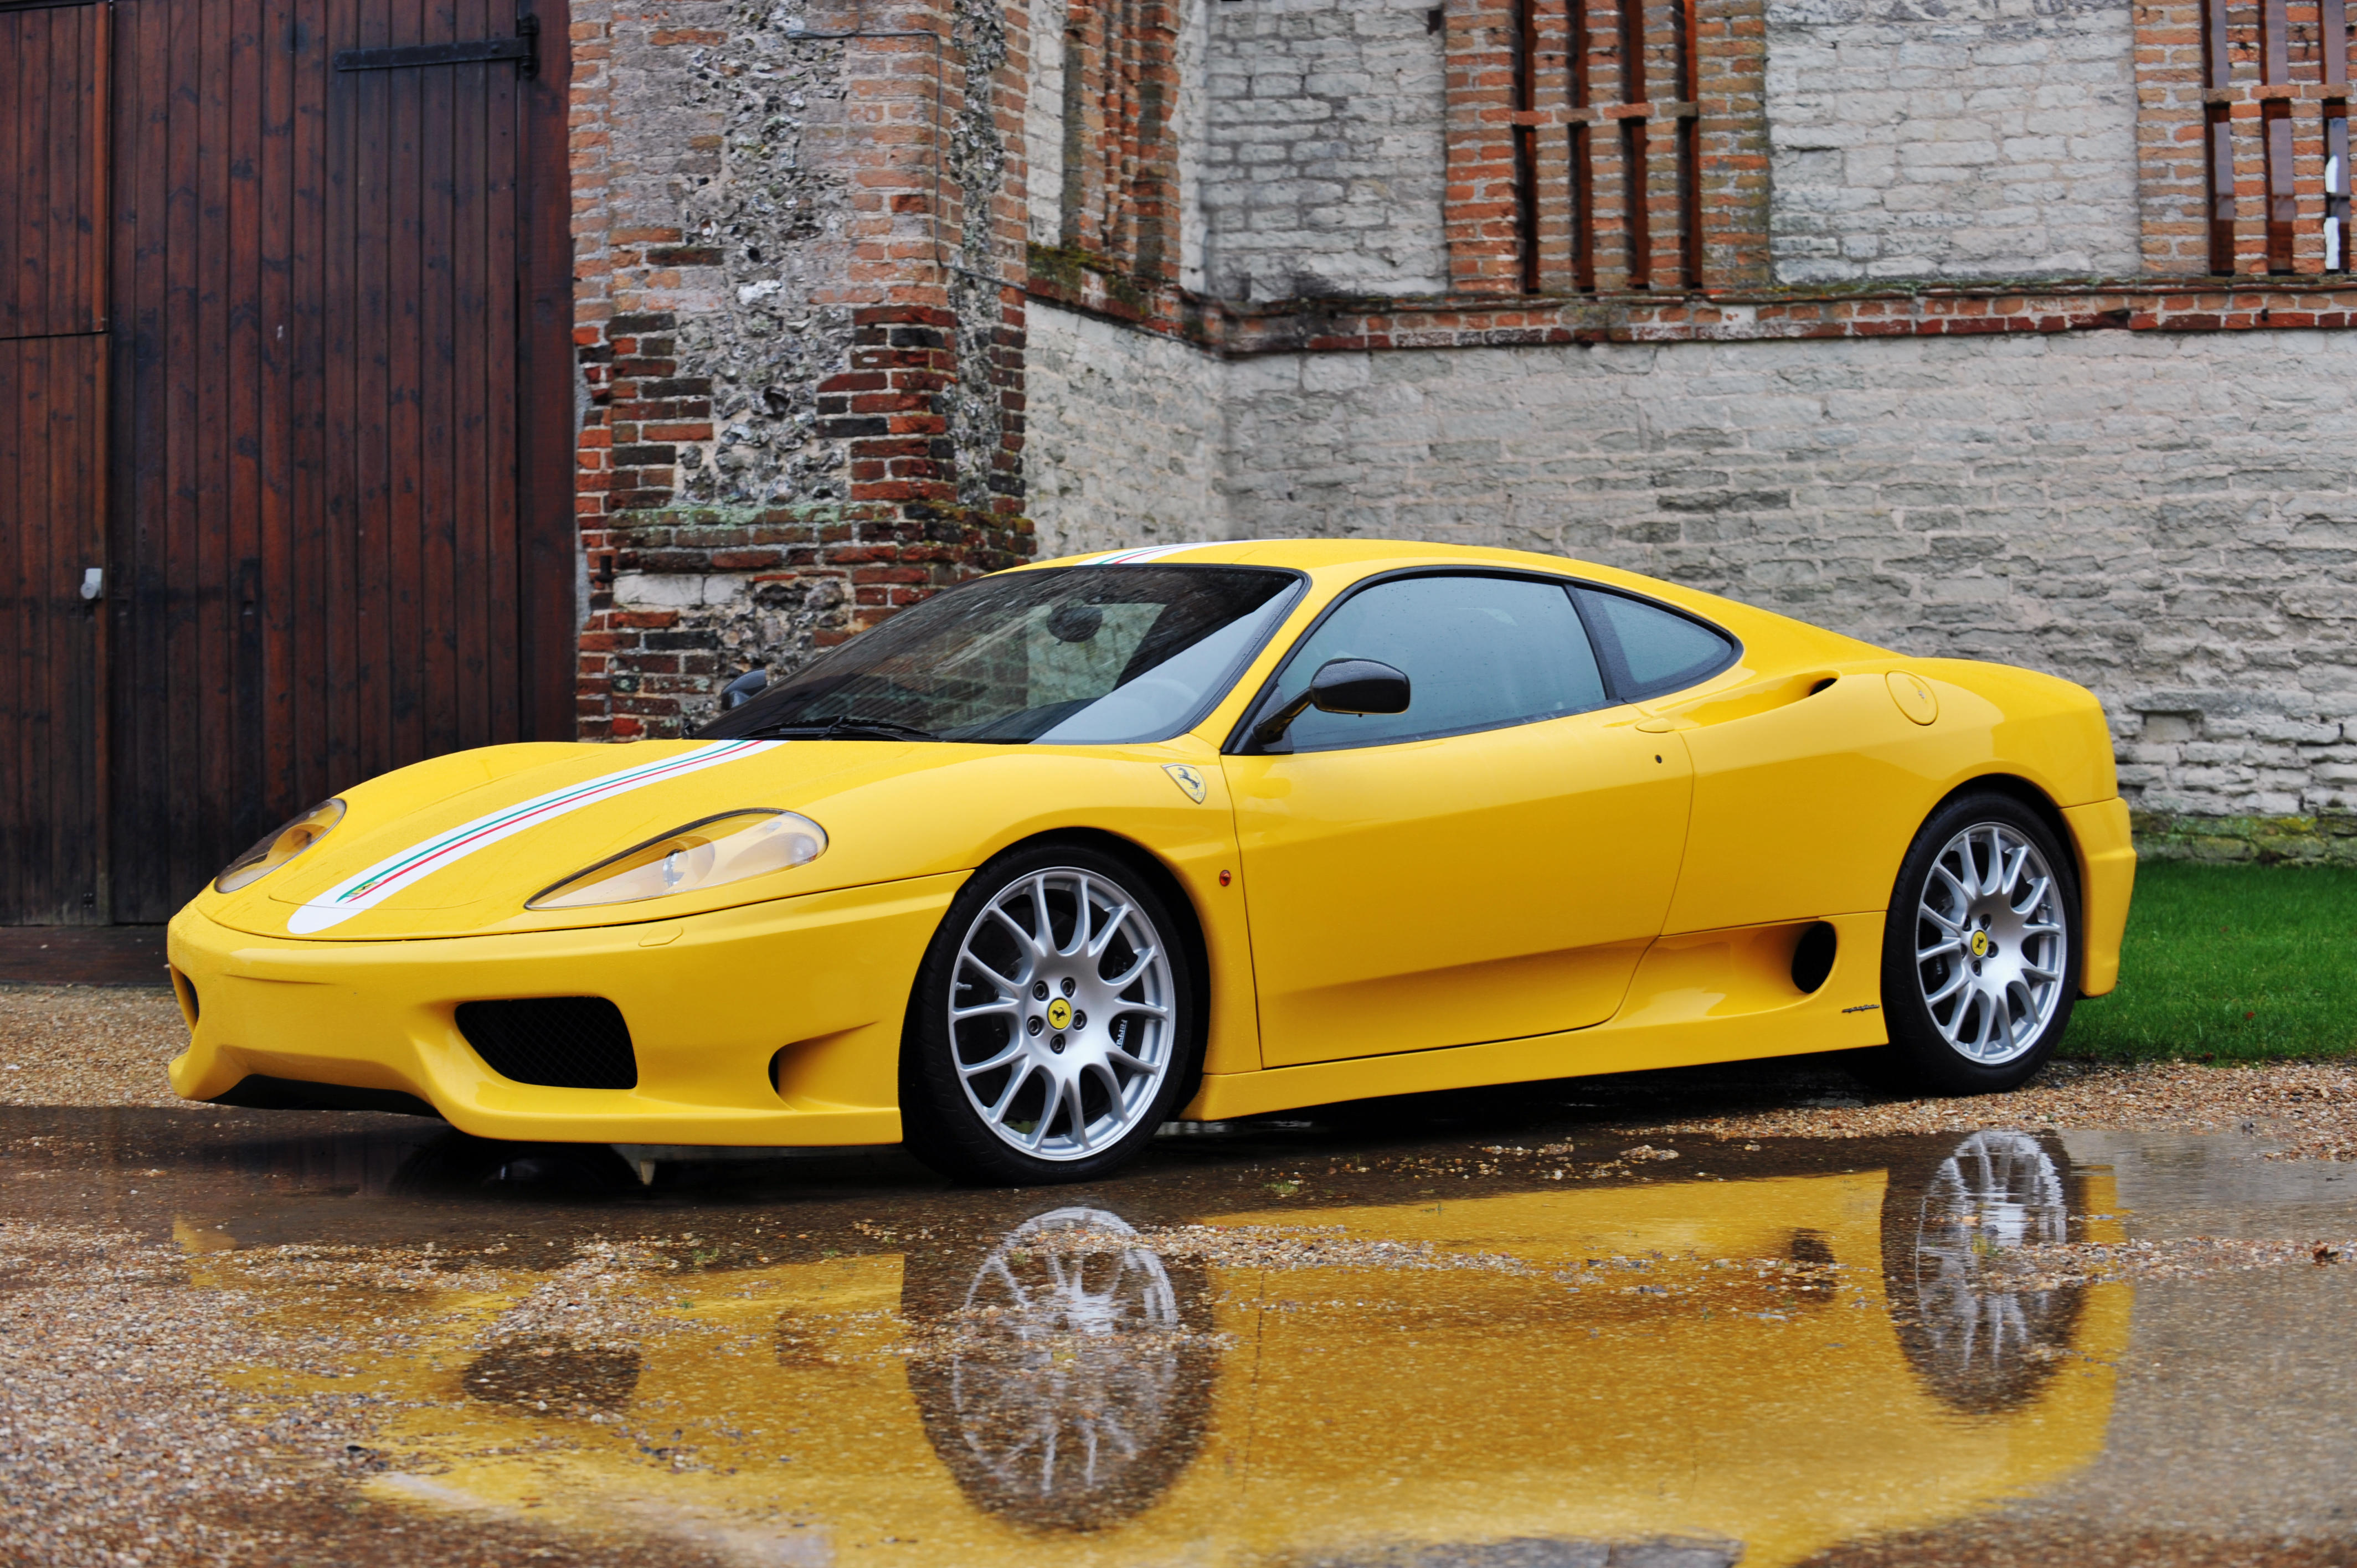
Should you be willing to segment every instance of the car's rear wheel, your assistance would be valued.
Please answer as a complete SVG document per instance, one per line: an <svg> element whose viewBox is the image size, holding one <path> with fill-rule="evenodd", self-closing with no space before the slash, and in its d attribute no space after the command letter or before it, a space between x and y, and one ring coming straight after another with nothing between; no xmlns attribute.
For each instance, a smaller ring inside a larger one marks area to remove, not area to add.
<svg viewBox="0 0 2357 1568"><path fill-rule="evenodd" d="M901 1083L906 1146L921 1159L957 1179L1030 1185L1091 1179L1131 1159L1169 1116L1194 1073L1200 1047L1189 951L1177 914L1139 869L1092 847L1051 843L1011 852L980 869L952 903L920 966L903 1047Z"/></svg>
<svg viewBox="0 0 2357 1568"><path fill-rule="evenodd" d="M2048 1059L2066 1029L2079 982L2078 891L2068 855L2047 824L2018 799L1992 792L1965 795L1943 807L1921 830L1901 867L1886 928L1882 988L1890 1039L1889 1066L1910 1086L1935 1093L1966 1094L2010 1090L2029 1079Z"/></svg>

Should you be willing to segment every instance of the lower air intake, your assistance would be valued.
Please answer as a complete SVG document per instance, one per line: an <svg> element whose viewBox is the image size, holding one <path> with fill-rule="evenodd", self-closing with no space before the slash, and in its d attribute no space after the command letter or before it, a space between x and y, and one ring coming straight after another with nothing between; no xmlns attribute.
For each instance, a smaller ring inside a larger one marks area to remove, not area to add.
<svg viewBox="0 0 2357 1568"><path fill-rule="evenodd" d="M457 1026L491 1069L512 1081L548 1087L623 1090L635 1088L638 1076L631 1039L622 1014L611 1002L595 996L468 1002L457 1007Z"/></svg>

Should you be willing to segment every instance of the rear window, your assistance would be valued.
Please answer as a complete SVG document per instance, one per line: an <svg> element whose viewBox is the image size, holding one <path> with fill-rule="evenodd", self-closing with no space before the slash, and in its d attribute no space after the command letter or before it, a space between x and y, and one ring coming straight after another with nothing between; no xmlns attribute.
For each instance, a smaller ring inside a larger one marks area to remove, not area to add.
<svg viewBox="0 0 2357 1568"><path fill-rule="evenodd" d="M1640 699L1693 685L1728 666L1739 652L1734 639L1705 623L1663 607L1616 593L1583 586L1577 593L1598 654L1610 674L1615 693L1623 700Z"/></svg>

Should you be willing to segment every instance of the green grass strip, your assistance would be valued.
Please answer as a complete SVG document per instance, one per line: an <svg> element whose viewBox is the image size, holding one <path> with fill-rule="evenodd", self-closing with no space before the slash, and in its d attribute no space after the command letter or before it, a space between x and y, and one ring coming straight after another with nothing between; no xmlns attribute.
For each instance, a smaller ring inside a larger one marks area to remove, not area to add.
<svg viewBox="0 0 2357 1568"><path fill-rule="evenodd" d="M2341 1057L2357 1053L2357 868L2148 862L2139 866L2124 948L2120 987L2109 996L2080 1002L2060 1051L2065 1057L2110 1060L2169 1059L2226 1060Z"/></svg>

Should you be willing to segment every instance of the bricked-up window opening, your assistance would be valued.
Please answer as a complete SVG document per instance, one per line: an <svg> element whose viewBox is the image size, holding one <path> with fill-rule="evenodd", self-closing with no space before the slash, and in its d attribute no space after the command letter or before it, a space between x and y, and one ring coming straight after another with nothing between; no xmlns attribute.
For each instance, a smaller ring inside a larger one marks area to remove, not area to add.
<svg viewBox="0 0 2357 1568"><path fill-rule="evenodd" d="M1697 0L1516 0L1515 170L1522 282L1524 290L1691 289L1702 284L1702 200L1696 101Z"/></svg>
<svg viewBox="0 0 2357 1568"><path fill-rule="evenodd" d="M1540 251L1539 125L1534 118L1514 126L1515 181L1519 242L1524 293L1538 293L1544 287ZM1518 0L1519 25L1516 38L1515 107L1519 115L1534 115L1539 107L1541 49L1537 0Z"/></svg>
<svg viewBox="0 0 2357 1568"><path fill-rule="evenodd" d="M2351 215L2348 130L2345 101L2328 102L2325 123L2328 155L2326 169L2325 272L2333 273L2348 271L2349 220Z"/></svg>
<svg viewBox="0 0 2357 1568"><path fill-rule="evenodd" d="M1178 155L1171 120L1175 103L1178 9L1171 0L1070 0L1063 28L1061 244L1126 264L1138 274L1175 280L1178 262Z"/></svg>
<svg viewBox="0 0 2357 1568"><path fill-rule="evenodd" d="M1764 21L1761 0L1453 0L1445 13L1448 121L1445 214L1451 292L1487 295L1745 286L1769 282Z"/></svg>
<svg viewBox="0 0 2357 1568"><path fill-rule="evenodd" d="M2324 149L2327 159L2325 207L2326 252L2323 269L2330 273L2349 270L2350 169L2346 96L2328 96L2323 102ZM2344 0L2320 0L2319 32L2322 83L2328 91L2348 86L2347 21ZM2330 40L2341 40L2341 48L2326 47Z"/></svg>
<svg viewBox="0 0 2357 1568"><path fill-rule="evenodd" d="M2349 40L2345 0L2202 0L2203 97L2209 267L2214 273L2286 274L2348 270L2347 104ZM2322 167L2323 181L2303 187L2299 171Z"/></svg>

